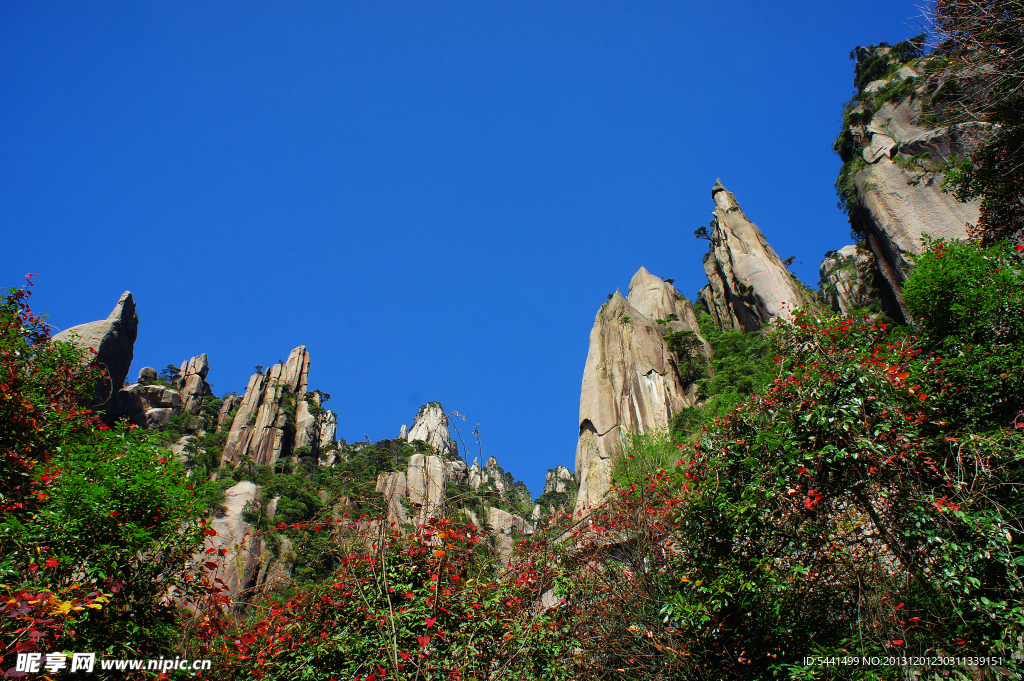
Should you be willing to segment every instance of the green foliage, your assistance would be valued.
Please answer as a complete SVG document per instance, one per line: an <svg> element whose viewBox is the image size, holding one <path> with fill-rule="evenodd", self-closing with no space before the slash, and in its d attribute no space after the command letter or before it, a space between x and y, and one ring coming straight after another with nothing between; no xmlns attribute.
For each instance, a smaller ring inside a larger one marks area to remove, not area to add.
<svg viewBox="0 0 1024 681"><path fill-rule="evenodd" d="M904 297L922 331L927 347L942 357L941 375L933 378L940 387L936 399L948 418L975 425L986 423L1007 425L1024 405L1024 261L1016 248L1002 242L985 249L967 243L927 241L924 254L916 259L914 273L904 288Z"/></svg>
<svg viewBox="0 0 1024 681"><path fill-rule="evenodd" d="M1024 235L1024 178L1020 171L1024 158L1024 64L1021 49L1021 19L1024 5L1018 0L979 4L962 0L942 0L931 7L931 18L936 28L948 35L953 47L948 56L953 70L971 74L984 73L984 85L967 83L962 92L955 91L947 93L954 120L983 120L996 124L989 139L966 160L953 160L944 180L943 188L952 191L959 201L981 199L981 218L970 235L987 243Z"/></svg>
<svg viewBox="0 0 1024 681"><path fill-rule="evenodd" d="M700 407L684 409L673 417L671 427L673 431L683 433L691 431L698 424L709 423L717 416L725 415L744 399L758 391L773 378L772 368L771 349L759 333L747 333L737 330L721 330L706 312L702 311L697 314L701 330L713 349L710 365L711 377L701 380L700 393L703 403Z"/></svg>
<svg viewBox="0 0 1024 681"><path fill-rule="evenodd" d="M572 679L571 633L565 623L565 609L537 610L532 605L551 575L535 566L540 561L522 561L509 566L506 580L492 578L493 562L481 566L476 557L484 544L475 528L438 519L410 535L383 533L373 538L373 547L355 545L344 555L333 578L270 610L241 630L209 647L224 653L209 678L239 679L288 678L298 669L306 679L352 678L391 679L449 678L472 679L491 678L495 669L504 669L503 679ZM549 555L545 546L533 549L538 557Z"/></svg>
<svg viewBox="0 0 1024 681"><path fill-rule="evenodd" d="M621 444L613 474L613 479L620 488L632 485L643 485L660 471L671 470L678 458L677 449L665 432L644 433L634 430L620 433Z"/></svg>
<svg viewBox="0 0 1024 681"><path fill-rule="evenodd" d="M262 490L263 497L268 500L276 496L280 496L274 520L291 524L307 522L316 517L322 509L322 504L319 498L317 490L304 478L288 474L275 474Z"/></svg>
<svg viewBox="0 0 1024 681"><path fill-rule="evenodd" d="M177 639L176 600L192 591L185 576L200 537L195 495L181 465L167 458L152 435L122 424L112 430L74 405L91 395L95 372L81 369L82 353L69 344L49 342L44 324L28 311L26 290L7 290L0 300L0 369L5 378L0 387L0 481L0 578L5 596L0 606L0 638L13 647L3 651L5 660L19 640L18 651L84 649L106 656L161 655Z"/></svg>

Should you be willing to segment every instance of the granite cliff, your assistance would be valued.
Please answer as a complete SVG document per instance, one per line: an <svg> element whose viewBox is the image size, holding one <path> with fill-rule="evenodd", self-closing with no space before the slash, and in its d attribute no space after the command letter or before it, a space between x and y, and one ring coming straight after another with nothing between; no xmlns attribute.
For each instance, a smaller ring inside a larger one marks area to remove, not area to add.
<svg viewBox="0 0 1024 681"><path fill-rule="evenodd" d="M795 309L813 304L815 296L793 276L765 238L760 229L745 216L733 194L718 180L712 190L712 198L716 207L712 210L714 217L708 231L711 246L703 261L704 268L709 284L702 288L699 295L715 322L721 327L754 331L777 318L789 319Z"/></svg>
<svg viewBox="0 0 1024 681"><path fill-rule="evenodd" d="M836 184L841 203L847 210L853 231L862 237L879 273L877 285L888 304L882 305L890 315L903 322L908 312L900 291L911 267L913 256L920 253L926 236L948 239L964 239L980 217L980 202L961 203L942 189L943 169L946 163L969 156L990 134L993 126L982 121L951 122L948 100L951 92L969 91L984 73L950 71L942 55L922 56L919 45L910 41L896 46L871 46L854 50L856 96L847 104L844 126L834 147L845 163Z"/></svg>
<svg viewBox="0 0 1024 681"><path fill-rule="evenodd" d="M707 351L691 304L670 284L641 268L631 280L627 299L617 291L596 315L582 381L575 477L579 486L576 511L600 504L609 487L620 444L620 433L630 429L646 432L666 428L672 415L695 402L696 392L683 367L694 359L690 354L700 355ZM672 350L667 339L670 334L689 334L690 341L685 358Z"/></svg>

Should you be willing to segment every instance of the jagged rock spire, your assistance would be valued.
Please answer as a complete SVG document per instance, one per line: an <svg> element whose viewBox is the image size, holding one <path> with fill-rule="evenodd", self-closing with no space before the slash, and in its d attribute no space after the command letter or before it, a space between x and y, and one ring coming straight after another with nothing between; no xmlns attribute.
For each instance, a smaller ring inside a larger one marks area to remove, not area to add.
<svg viewBox="0 0 1024 681"><path fill-rule="evenodd" d="M628 300L618 291L598 311L590 337L590 343L581 390L579 429L575 474L580 486L576 510L599 505L608 491L620 444L620 431L633 428L645 433L667 427L671 417L683 408L692 405L696 396L691 386L684 384L679 368L679 359L668 347L664 335L667 330L694 332L701 345L706 348L691 304L670 284L640 268L631 281ZM667 319L673 314L678 318L663 326L654 319Z"/></svg>
<svg viewBox="0 0 1024 681"><path fill-rule="evenodd" d="M700 295L715 321L723 327L754 331L778 317L789 318L795 309L814 303L813 295L789 271L758 228L743 213L733 193L728 191L718 179L711 193L716 206L710 232L711 248L702 261L710 284L702 289Z"/></svg>
<svg viewBox="0 0 1024 681"><path fill-rule="evenodd" d="M284 364L276 364L264 373L255 373L251 378L231 428L224 450L222 462L236 464L248 455L258 465L274 465L284 449L287 417L283 410L284 399L295 399L295 436L291 445L292 451L311 443L313 419L309 412L305 397L307 391L310 358L305 346L299 346L292 351ZM285 398L285 393L290 393L291 398Z"/></svg>

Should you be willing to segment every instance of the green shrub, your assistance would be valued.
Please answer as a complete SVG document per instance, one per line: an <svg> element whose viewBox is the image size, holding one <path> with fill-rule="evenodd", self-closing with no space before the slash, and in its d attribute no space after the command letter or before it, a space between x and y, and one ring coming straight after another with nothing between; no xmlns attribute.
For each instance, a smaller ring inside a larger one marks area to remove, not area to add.
<svg viewBox="0 0 1024 681"><path fill-rule="evenodd" d="M927 241L924 253L915 260L915 268L903 290L904 297L923 333L928 348L942 357L937 398L950 419L977 425L984 423L1008 425L1024 406L1024 261L1015 247L1001 242L985 249L970 243Z"/></svg>

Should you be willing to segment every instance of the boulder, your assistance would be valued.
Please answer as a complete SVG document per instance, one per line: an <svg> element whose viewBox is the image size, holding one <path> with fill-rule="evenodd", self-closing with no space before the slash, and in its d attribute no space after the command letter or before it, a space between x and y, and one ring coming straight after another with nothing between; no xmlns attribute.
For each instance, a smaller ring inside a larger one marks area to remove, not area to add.
<svg viewBox="0 0 1024 681"><path fill-rule="evenodd" d="M155 368L146 366L139 370L137 382L140 383L147 383L157 379L159 374Z"/></svg>
<svg viewBox="0 0 1024 681"><path fill-rule="evenodd" d="M446 483L465 485L469 483L469 469L466 463L462 459L451 461L446 461L445 465Z"/></svg>
<svg viewBox="0 0 1024 681"><path fill-rule="evenodd" d="M631 282L628 301L618 291L598 311L590 337L590 344L582 381L575 477L580 487L576 505L576 511L595 506L602 501L611 484L611 476L620 445L620 431L631 429L646 432L667 428L671 417L685 407L692 406L696 398L695 386L685 384L679 358L666 344L665 333L671 331L692 331L699 343L696 353L702 353L707 347L689 303L681 298L675 288L641 268ZM674 313L678 319L661 325L634 305L634 300L641 308L663 320Z"/></svg>
<svg viewBox="0 0 1024 681"><path fill-rule="evenodd" d="M710 231L711 247L703 260L704 268L709 284L701 290L700 295L712 316L721 327L754 331L780 317L789 319L795 309L814 304L814 296L789 271L755 224L744 215L734 195L726 190L719 179L712 190L712 197L716 205Z"/></svg>
<svg viewBox="0 0 1024 681"><path fill-rule="evenodd" d="M98 381L94 397L89 406L94 409L110 412L117 402L117 394L124 385L134 356L134 343L137 337L139 320L136 311L136 306L131 293L126 290L107 319L74 326L55 335L52 340L72 343L92 355L91 361L106 370L106 376Z"/></svg>
<svg viewBox="0 0 1024 681"><path fill-rule="evenodd" d="M169 408L152 408L144 411L145 423L145 429L158 430L163 428L173 413L173 409Z"/></svg>

